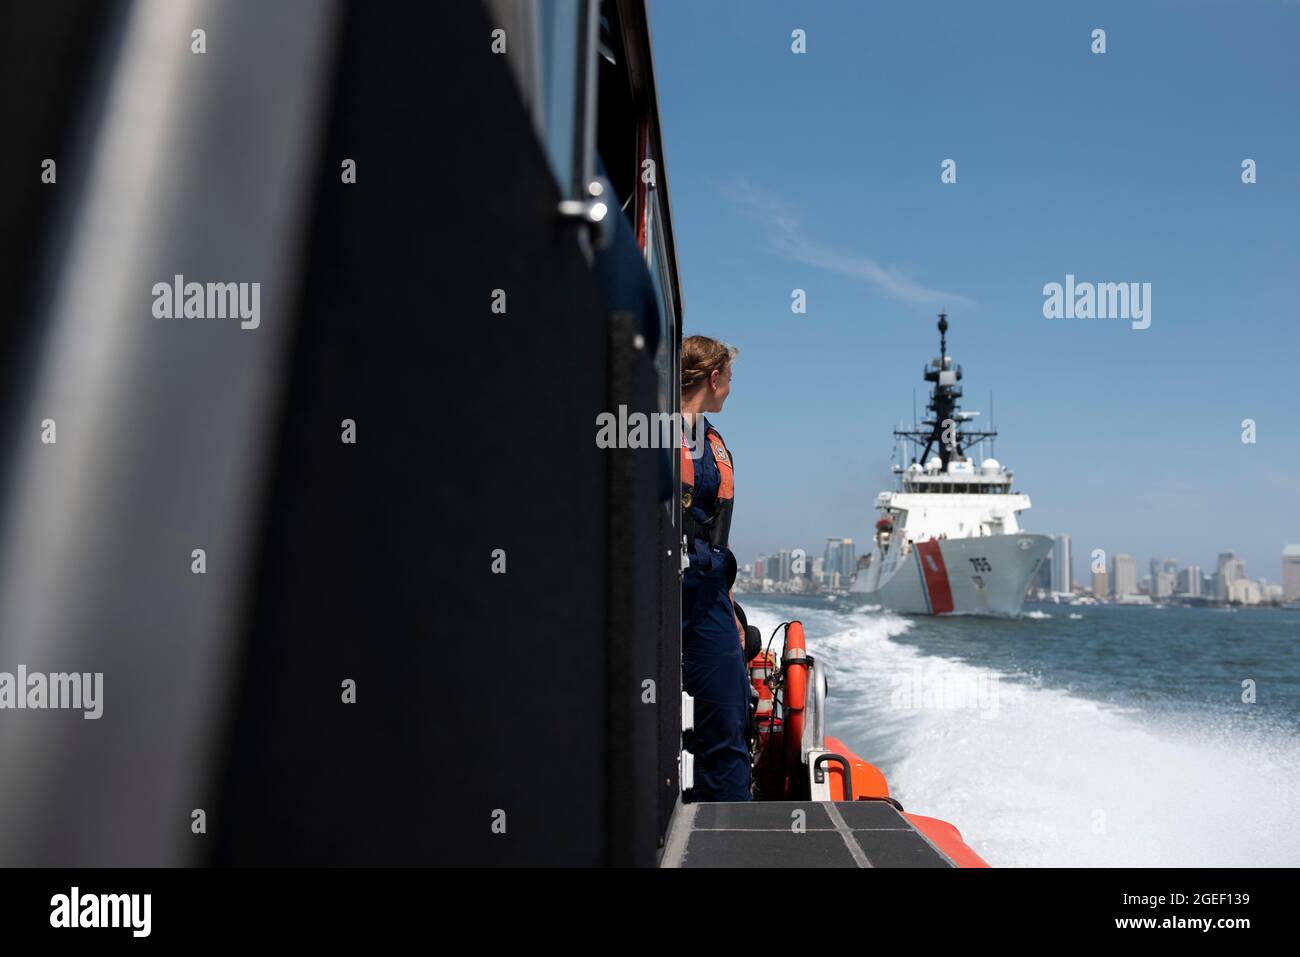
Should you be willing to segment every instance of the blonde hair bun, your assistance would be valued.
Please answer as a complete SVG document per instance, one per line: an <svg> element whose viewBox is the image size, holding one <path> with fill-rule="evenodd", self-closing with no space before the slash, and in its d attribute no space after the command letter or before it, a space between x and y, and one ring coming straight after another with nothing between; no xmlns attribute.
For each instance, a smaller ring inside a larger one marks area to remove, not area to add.
<svg viewBox="0 0 1300 957"><path fill-rule="evenodd" d="M738 356L739 350L735 347L716 339L695 334L683 340L681 354L681 387L684 392L710 377L714 370L722 371Z"/></svg>

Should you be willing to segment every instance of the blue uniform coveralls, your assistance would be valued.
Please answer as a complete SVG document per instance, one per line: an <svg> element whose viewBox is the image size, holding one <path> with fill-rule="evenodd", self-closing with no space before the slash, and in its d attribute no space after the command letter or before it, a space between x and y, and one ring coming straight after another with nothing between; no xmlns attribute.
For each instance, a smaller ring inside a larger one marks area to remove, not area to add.
<svg viewBox="0 0 1300 957"><path fill-rule="evenodd" d="M684 747L694 755L694 786L687 798L696 801L746 801L750 799L750 764L746 738L750 685L729 589L735 577L736 561L729 548L697 538L692 543L683 577L683 688L694 698L694 728L684 734ZM710 442L703 441L703 454L694 461L694 489L691 508L697 522L704 523L711 519L722 479Z"/></svg>

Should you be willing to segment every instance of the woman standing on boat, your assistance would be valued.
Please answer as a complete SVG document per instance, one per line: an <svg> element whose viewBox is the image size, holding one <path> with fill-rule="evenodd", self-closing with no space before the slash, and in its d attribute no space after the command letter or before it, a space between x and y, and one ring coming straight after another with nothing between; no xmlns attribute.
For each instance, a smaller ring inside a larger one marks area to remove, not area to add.
<svg viewBox="0 0 1300 957"><path fill-rule="evenodd" d="M682 452L682 499L687 565L683 573L682 615L683 688L694 700L694 729L685 733L685 747L694 757L694 787L686 797L698 801L745 801L750 799L750 769L747 734L750 687L743 650L744 635L729 593L736 576L736 560L727 545L734 498L734 475L731 457L721 437L704 414L721 412L730 391L732 364L738 351L716 339L694 335L683 341L681 360L682 413L685 425Z"/></svg>

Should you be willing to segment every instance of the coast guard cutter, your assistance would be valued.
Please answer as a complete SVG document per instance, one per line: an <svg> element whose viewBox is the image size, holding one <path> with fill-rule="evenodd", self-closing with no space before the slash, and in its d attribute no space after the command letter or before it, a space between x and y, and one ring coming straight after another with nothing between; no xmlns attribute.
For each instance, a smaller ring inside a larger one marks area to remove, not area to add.
<svg viewBox="0 0 1300 957"><path fill-rule="evenodd" d="M998 435L995 430L980 431L966 427L978 412L959 412L962 370L946 352L947 316L939 314L940 354L924 368L924 379L933 385L926 419L912 429L894 431L899 443L894 468L898 489L879 493L873 548L861 558L851 591L893 611L926 615L959 614L1019 615L1028 585L1052 547L1052 537L1021 531L1017 514L1031 507L1029 496L1012 490L1013 473L991 456L980 460L977 454ZM908 450L913 453L909 464L902 464Z"/></svg>

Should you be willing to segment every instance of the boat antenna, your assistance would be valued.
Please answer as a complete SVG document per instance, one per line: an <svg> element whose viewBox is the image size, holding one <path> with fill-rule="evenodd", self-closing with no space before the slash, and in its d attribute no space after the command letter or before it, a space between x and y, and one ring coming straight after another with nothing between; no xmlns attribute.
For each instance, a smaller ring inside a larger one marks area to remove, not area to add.
<svg viewBox="0 0 1300 957"><path fill-rule="evenodd" d="M915 418L915 391L914 396L914 422L911 430L903 434L920 453L919 462L926 463L933 448L945 472L952 458L962 459L984 439L991 437L988 431L962 428L969 417L957 412L962 394L962 369L947 355L946 336L949 325L946 312L940 312L937 327L941 335L941 355L927 364L923 371L923 379L933 385L927 410L928 417L917 424ZM950 419L956 427L949 437L945 425Z"/></svg>

